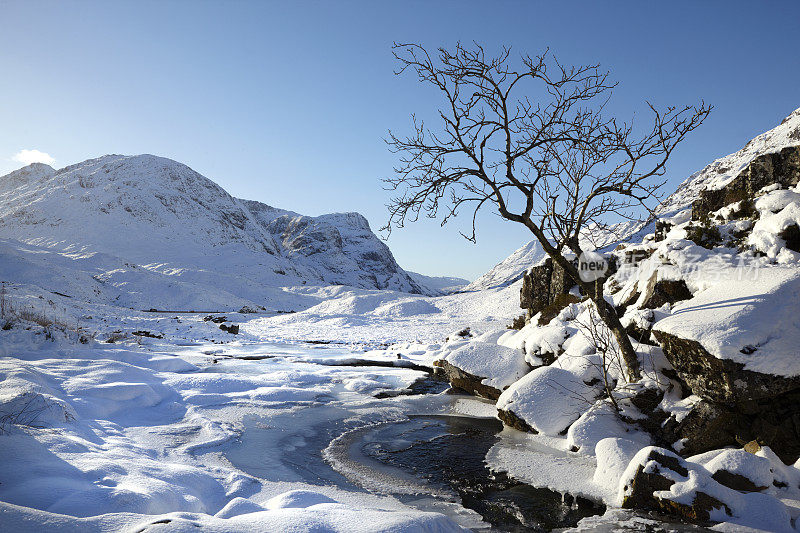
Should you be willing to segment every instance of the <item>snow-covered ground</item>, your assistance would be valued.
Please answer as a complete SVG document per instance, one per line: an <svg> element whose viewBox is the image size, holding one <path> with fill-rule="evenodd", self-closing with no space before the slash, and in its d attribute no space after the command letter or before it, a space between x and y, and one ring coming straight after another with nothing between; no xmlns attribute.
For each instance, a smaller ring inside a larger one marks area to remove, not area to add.
<svg viewBox="0 0 800 533"><path fill-rule="evenodd" d="M321 451L329 441L349 428L403 418L409 413L457 413L460 400L446 395L429 397L398 396L390 401L375 399L376 393L396 394L426 374L403 366L372 368L338 366L357 356L397 362L397 354L351 352L348 348L282 343L248 342L217 343L201 341L200 321L191 334L186 321L183 340L142 338L120 343L80 343L41 329L10 328L0 336L5 356L0 359L0 412L4 413L0 437L4 460L0 464L0 519L3 531L142 531L154 524L170 524L169 530L239 531L248 530L288 531L317 527L341 531L448 531L460 529L451 519L407 506L393 497L368 493L351 484L345 491L339 475L321 460ZM465 513L464 524L473 526L477 518Z"/></svg>
<svg viewBox="0 0 800 533"><path fill-rule="evenodd" d="M530 243L467 288L457 279L433 279L403 271L363 218L353 213L311 217L234 198L189 168L161 158L108 156L56 171L38 164L4 177L0 187L0 275L4 318L0 327L0 531L452 531L488 528L481 516L448 491L411 472L377 466L358 446L380 445L396 453L410 446L410 434L425 434L425 416L457 416L494 421L505 416L537 434L504 428L484 457L489 467L529 484L604 502L611 510L603 517L582 521L581 528L654 527L652 522L618 514L637 470L657 471L653 455L666 457L678 466L666 473L674 484L656 495L676 504L691 504L700 490L725 505L712 511L719 531L749 528L788 532L800 526L800 465L785 465L766 445L753 454L730 448L684 458L652 445L651 437L632 422L643 414L626 402L637 387L662 391L659 407L678 421L699 401L662 373L670 366L659 346L636 344L645 378L629 387L622 366L609 365L590 332L605 334L587 300L567 305L542 327L535 318L519 332L505 329L519 310L520 274L545 256ZM621 321L697 341L713 356L743 363L747 369L791 377L800 375L795 356L798 254L778 234L800 220L800 187L758 191L755 222L732 216L735 205L711 214L723 241L707 249L691 240L688 204L701 188L723 186L756 155L785 145L798 130L798 111L780 126L689 179L660 212L673 224L663 241L655 243L652 224L629 223L616 228L647 253L639 265L625 265L607 281L607 296L628 308ZM502 393L496 403L427 389L427 370L442 359ZM683 281L691 297L680 303L644 308L648 285L660 281ZM731 490L711 476L720 471L740 475L759 487L749 494Z"/></svg>

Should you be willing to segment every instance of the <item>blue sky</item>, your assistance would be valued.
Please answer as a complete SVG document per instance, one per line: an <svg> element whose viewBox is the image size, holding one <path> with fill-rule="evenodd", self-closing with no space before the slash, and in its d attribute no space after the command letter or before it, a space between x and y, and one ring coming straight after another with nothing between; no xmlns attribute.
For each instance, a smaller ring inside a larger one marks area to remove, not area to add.
<svg viewBox="0 0 800 533"><path fill-rule="evenodd" d="M183 162L239 196L312 215L335 211L360 211L376 230L385 222L388 195L378 178L390 174L395 158L382 143L388 129L409 132L411 112L430 117L439 102L437 94L409 77L395 77L390 47L393 40L418 42L433 48L476 39L491 50L507 43L516 51L534 53L549 47L565 63L600 62L620 82L611 109L626 118L648 99L659 105L695 103L702 98L716 107L710 118L674 155L668 173L670 189L714 158L739 149L748 139L772 127L800 105L800 1L582 2L430 2L204 2L49 2L0 0L0 175L23 165L12 158L22 150L38 150L52 156L57 168L108 153L153 153ZM402 267L428 274L476 277L530 239L526 231L487 213L482 219L476 246L458 236L468 223L466 218L442 229L436 221L422 221L392 233L388 243Z"/></svg>

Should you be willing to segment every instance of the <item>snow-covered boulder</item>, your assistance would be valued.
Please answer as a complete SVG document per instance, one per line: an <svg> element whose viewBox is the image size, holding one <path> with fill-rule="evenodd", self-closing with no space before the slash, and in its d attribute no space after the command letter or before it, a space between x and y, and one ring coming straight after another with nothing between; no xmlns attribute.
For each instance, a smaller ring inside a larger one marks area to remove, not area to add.
<svg viewBox="0 0 800 533"><path fill-rule="evenodd" d="M700 463L712 474L712 478L726 486L742 492L752 492L763 491L772 486L774 479L770 461L767 459L741 449L728 449L715 452L710 452L703 457L694 457L689 459L690 461Z"/></svg>
<svg viewBox="0 0 800 533"><path fill-rule="evenodd" d="M581 415L569 428L567 432L567 443L572 451L590 454L597 454L596 449L599 442L611 438L621 437L638 443L640 447L651 444L647 434L630 425L622 420L608 400L596 402L592 407Z"/></svg>
<svg viewBox="0 0 800 533"><path fill-rule="evenodd" d="M766 531L794 531L792 524L792 515L788 507L777 497L757 492L740 492L720 483L700 464L685 460L667 449L649 446L638 451L630 462L619 480L618 497L623 508L650 509L677 516L685 520L704 524L722 522L737 526L752 527Z"/></svg>
<svg viewBox="0 0 800 533"><path fill-rule="evenodd" d="M455 388L490 399L495 400L500 396L503 390L524 376L530 369L522 352L494 343L475 340L453 351L440 360L434 361L434 366L451 384Z"/></svg>
<svg viewBox="0 0 800 533"><path fill-rule="evenodd" d="M695 394L717 401L738 402L769 398L800 388L800 360L797 356L797 342L800 337L800 324L797 320L797 303L800 299L800 269L774 267L761 269L757 279L727 280L697 294L694 298L675 307L671 315L659 321L654 327L654 334L664 348L666 356Z"/></svg>
<svg viewBox="0 0 800 533"><path fill-rule="evenodd" d="M508 425L526 431L551 435L557 435L565 430L583 414L595 401L598 391L594 386L588 385L571 372L555 366L543 366L533 370L506 390L497 400L498 416Z"/></svg>

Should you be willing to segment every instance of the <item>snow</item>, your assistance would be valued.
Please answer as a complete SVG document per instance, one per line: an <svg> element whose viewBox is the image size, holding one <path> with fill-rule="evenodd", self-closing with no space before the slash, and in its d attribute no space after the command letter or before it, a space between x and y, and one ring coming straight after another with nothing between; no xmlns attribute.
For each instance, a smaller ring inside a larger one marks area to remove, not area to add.
<svg viewBox="0 0 800 533"><path fill-rule="evenodd" d="M451 364L475 376L484 378L482 383L502 390L517 381L531 369L526 363L523 355L520 351L511 349L494 343L474 341L448 354L444 359Z"/></svg>
<svg viewBox="0 0 800 533"><path fill-rule="evenodd" d="M618 437L608 437L599 441L595 447L596 461L596 467L593 477L594 482L601 486L606 487L605 501L618 507L622 504L618 487L626 472L628 466L641 449L646 447L640 442Z"/></svg>
<svg viewBox="0 0 800 533"><path fill-rule="evenodd" d="M712 475L721 470L742 476L753 482L756 487L762 487L767 488L772 485L774 478L770 461L764 458L740 449L728 449L714 455L711 459L706 462L701 463ZM701 462L694 458L689 458L689 461L696 462Z"/></svg>
<svg viewBox="0 0 800 533"><path fill-rule="evenodd" d="M463 290L470 282L463 278L444 276L428 276L414 272L406 271L411 278L421 286L434 290L443 295Z"/></svg>
<svg viewBox="0 0 800 533"><path fill-rule="evenodd" d="M608 438L627 438L645 445L650 443L649 437L638 429L622 421L609 401L599 401L581 415L569 428L567 432L567 443L571 449L585 454L597 455L599 464L599 453L596 449L599 442Z"/></svg>
<svg viewBox="0 0 800 533"><path fill-rule="evenodd" d="M0 524L11 531L120 531L161 527L176 531L316 530L347 531L454 531L487 526L452 497L437 494L424 479L354 457L352 443L368 441L421 415L494 417L499 409L511 411L539 433L534 435L505 428L485 458L488 465L533 485L620 505L626 483L652 450L649 436L621 419L603 393L603 356L587 336L586 323L597 323L587 302L568 305L543 328L536 317L520 331L504 330L518 309L521 274L546 257L537 243L528 243L472 284L456 278L432 278L404 271L357 212L312 217L234 197L182 164L152 156L107 156L59 170L38 163L0 178L0 279L8 280L5 298L17 310L49 317L53 325L14 319L0 334ZM765 188L757 199L758 221L731 220L735 205L713 214L725 238L748 232L747 240L708 250L688 241L688 204L700 189L724 186L755 156L789 145L800 126L800 109L781 125L690 178L659 210L675 225L662 243L652 241L653 224L632 223L615 228L651 256L637 266L623 266L605 286L615 304L633 298L622 321L697 340L713 355L745 364L745 369L788 376L800 375L796 351L799 324L794 308L800 294L797 254L777 234L800 220L800 189ZM687 503L701 490L727 504L732 515L715 510L716 529L789 530L800 515L800 471L764 447L753 456L741 450L717 450L681 461L689 475L668 472L676 484L657 496ZM409 395L436 359L444 359L504 391L497 403L446 394ZM660 407L680 421L699 398L681 398L656 372L669 366L659 347L636 345L645 375L642 385L668 388ZM693 298L652 310L639 309L650 280L685 280ZM711 475L723 469L766 487L762 493L742 494L719 484ZM622 370L611 365L606 374L627 417L641 416L628 405ZM240 335L229 335L203 316L223 313L223 323L240 325ZM594 248L611 247L611 237L597 230ZM390 446L407 445L399 428ZM607 520L629 520L612 508ZM557 358L550 366L542 366L544 353ZM235 313L245 305L260 313Z"/></svg>
<svg viewBox="0 0 800 533"><path fill-rule="evenodd" d="M749 141L741 150L716 160L698 172L687 178L656 210L656 214L660 216L669 216L691 205L692 201L699 197L699 192L703 190L717 190L728 184L754 159L763 154L777 152L786 147L800 144L800 109L797 109L783 120L781 124Z"/></svg>
<svg viewBox="0 0 800 533"><path fill-rule="evenodd" d="M288 311L304 304L281 288L309 284L342 284L371 289L387 289L416 293L435 294L439 291L421 286L399 267L387 246L373 234L365 218L354 212L309 217L232 197L218 185L176 161L149 155L129 156L109 155L56 170L39 163L0 178L0 238L7 239L0 255L11 254L16 261L43 263L34 254L49 252L61 271L49 278L79 276L83 298L135 308L233 310L245 305ZM120 239L120 234L136 237Z"/></svg>
<svg viewBox="0 0 800 533"><path fill-rule="evenodd" d="M789 377L800 375L800 361L797 357L797 340L800 336L800 319L796 312L796 303L800 297L800 272L796 268L773 267L758 271L757 279L731 279L698 293L690 300L677 304L671 315L657 322L653 329L687 339L696 340L710 353L720 358L744 364L746 370ZM749 350L742 349L748 346L755 348L751 354Z"/></svg>
<svg viewBox="0 0 800 533"><path fill-rule="evenodd" d="M554 366L537 367L502 393L497 403L497 408L511 411L537 431L549 435L556 435L565 430L593 403L597 393L595 388L588 386L571 372Z"/></svg>
<svg viewBox="0 0 800 533"><path fill-rule="evenodd" d="M533 266L537 265L545 260L547 255L537 241L532 240L515 251L509 256L463 289L467 291L476 291L501 288L509 285L522 278L524 272Z"/></svg>

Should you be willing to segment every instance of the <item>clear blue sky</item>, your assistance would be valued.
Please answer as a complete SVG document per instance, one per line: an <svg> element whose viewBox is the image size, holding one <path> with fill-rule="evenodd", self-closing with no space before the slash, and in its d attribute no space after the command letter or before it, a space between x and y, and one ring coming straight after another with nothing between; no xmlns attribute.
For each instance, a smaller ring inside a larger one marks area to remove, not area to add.
<svg viewBox="0 0 800 533"><path fill-rule="evenodd" d="M625 116L638 109L645 98L659 105L693 103L703 98L717 107L706 123L673 157L669 170L670 188L715 158L739 149L748 139L773 126L800 105L800 10L799 1L573 2L368 1L356 2L186 2L53 2L0 0L0 175L22 165L11 158L22 150L39 150L53 156L57 168L108 153L153 153L183 162L239 196L312 215L335 211L360 211L376 230L385 220L387 195L378 179L390 173L394 160L383 142L387 129L408 132L411 112L429 117L439 102L437 94L408 77L395 77L390 49L393 40L419 42L431 48L475 39L491 49L507 43L520 52L537 52L548 46L567 63L601 62L620 83L612 110ZM468 220L443 228L427 220L394 232L388 242L402 267L428 274L476 277L530 239L524 230L486 214L475 246L458 236Z"/></svg>

